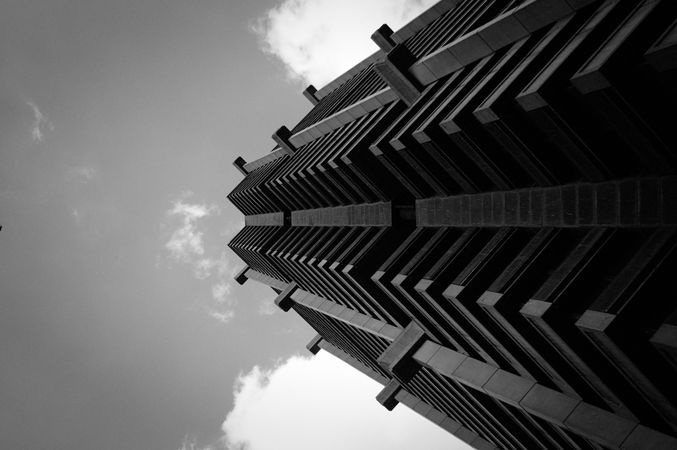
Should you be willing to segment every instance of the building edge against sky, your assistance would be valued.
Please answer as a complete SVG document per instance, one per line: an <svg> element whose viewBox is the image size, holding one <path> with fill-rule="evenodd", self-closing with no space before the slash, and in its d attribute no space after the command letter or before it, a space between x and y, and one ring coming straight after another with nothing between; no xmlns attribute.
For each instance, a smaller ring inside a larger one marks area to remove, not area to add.
<svg viewBox="0 0 677 450"><path fill-rule="evenodd" d="M677 449L677 291L672 277L677 260L677 133L669 114L677 105L677 5L672 0L442 0L395 33L384 25L371 36L381 49L318 91L311 85L304 93L314 107L292 130L283 126L273 134L274 148L255 161L235 160L244 178L227 197L245 216L245 226L228 244L247 264L236 278L240 284L251 278L277 291L276 304L285 311L293 310L319 333L307 349L329 352L385 386L376 399L388 409L404 404L476 448Z"/></svg>

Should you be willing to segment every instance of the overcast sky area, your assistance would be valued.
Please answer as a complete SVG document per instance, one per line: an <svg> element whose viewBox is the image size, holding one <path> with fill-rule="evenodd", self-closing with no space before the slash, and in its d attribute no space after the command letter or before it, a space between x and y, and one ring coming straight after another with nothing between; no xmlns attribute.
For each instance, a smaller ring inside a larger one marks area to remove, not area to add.
<svg viewBox="0 0 677 450"><path fill-rule="evenodd" d="M397 29L433 2L409 0L250 0L0 0L0 329L0 448L43 449L180 450L381 449L464 449L458 441L401 405L389 413L374 400L381 386L323 351L311 359L304 346L316 333L292 312L286 314L274 308L272 289L252 281L240 287L231 279L244 265L225 245L243 224L243 218L225 197L242 177L231 164L238 155L251 162L274 146L270 134L282 125L293 126L311 107L300 93L310 82L319 88L375 50L368 36L384 22Z"/></svg>

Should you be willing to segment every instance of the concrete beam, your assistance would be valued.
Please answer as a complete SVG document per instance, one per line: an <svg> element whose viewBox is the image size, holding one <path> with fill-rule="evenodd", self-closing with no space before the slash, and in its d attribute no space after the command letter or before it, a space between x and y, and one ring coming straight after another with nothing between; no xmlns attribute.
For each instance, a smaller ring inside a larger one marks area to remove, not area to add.
<svg viewBox="0 0 677 450"><path fill-rule="evenodd" d="M362 204L314 209L292 211L291 216L291 226L367 226L371 227L376 226L392 226L392 206L391 202L380 202L376 203Z"/></svg>
<svg viewBox="0 0 677 450"><path fill-rule="evenodd" d="M299 131L290 138L290 143L295 146L299 147L335 130L371 112L395 101L399 98L391 88L387 87L346 107L304 129Z"/></svg>
<svg viewBox="0 0 677 450"><path fill-rule="evenodd" d="M412 356L412 360L444 376L455 380L469 387L483 392L492 397L524 410L549 422L568 429L595 442L610 448L677 448L677 439L660 432L639 425L636 420L625 418L548 387L538 384L533 380L513 374L430 341L426 341ZM641 447L642 438L656 447Z"/></svg>
<svg viewBox="0 0 677 450"><path fill-rule="evenodd" d="M409 381L416 373L420 369L421 365L411 357L420 348L427 339L423 330L413 321L405 328L377 360L377 363L386 370L390 372L403 382Z"/></svg>
<svg viewBox="0 0 677 450"><path fill-rule="evenodd" d="M399 97L403 101L410 106L418 99L421 93L421 87L413 76L410 75L408 69L414 62L414 58L410 51L402 44L398 44L387 54L385 60L374 65L374 69L379 75Z"/></svg>
<svg viewBox="0 0 677 450"><path fill-rule="evenodd" d="M286 312L290 310L294 303L293 298L292 300L291 295L298 289L298 285L294 282L292 282L278 295L274 301L277 306L281 309Z"/></svg>
<svg viewBox="0 0 677 450"><path fill-rule="evenodd" d="M314 105L316 105L319 103L319 99L316 97L317 89L311 84L303 91L303 95Z"/></svg>
<svg viewBox="0 0 677 450"><path fill-rule="evenodd" d="M285 226L285 212L274 212L272 213L268 213L253 215L245 215L245 226Z"/></svg>
<svg viewBox="0 0 677 450"><path fill-rule="evenodd" d="M539 187L506 191L496 191L491 193L465 194L416 200L415 205L417 226L428 227L465 227L470 226L495 227L511 226L524 227L574 227L582 225L596 227L626 227L631 226L654 227L676 224L677 216L671 207L677 189L674 177L652 177L648 178L629 178L620 182L586 183L577 183L545 188ZM656 205L654 215L641 215L631 208L619 207L625 205Z"/></svg>
<svg viewBox="0 0 677 450"><path fill-rule="evenodd" d="M296 149L292 143L288 140L292 135L291 131L285 126L282 126L271 136L274 141L288 154L290 155L294 153Z"/></svg>
<svg viewBox="0 0 677 450"><path fill-rule="evenodd" d="M235 280L238 284L243 285L248 279L246 273L249 269L249 266L245 266L234 278Z"/></svg>
<svg viewBox="0 0 677 450"><path fill-rule="evenodd" d="M388 410L390 411L394 409L399 403L395 396L400 392L401 386L398 381L393 379L380 391L376 398L376 400Z"/></svg>
<svg viewBox="0 0 677 450"><path fill-rule="evenodd" d="M319 344L322 339L323 339L321 335L317 334L306 346L306 349L310 351L313 355L317 354L321 348Z"/></svg>
<svg viewBox="0 0 677 450"><path fill-rule="evenodd" d="M247 274L248 279L254 280L277 290L282 291L287 287L287 283L271 277L250 268Z"/></svg>
<svg viewBox="0 0 677 450"><path fill-rule="evenodd" d="M418 82L425 86L488 55L492 52L511 44L538 30L566 17L596 0L527 0L518 6L507 11L482 26L462 36L432 53L420 59L410 67L409 71Z"/></svg>
<svg viewBox="0 0 677 450"><path fill-rule="evenodd" d="M401 332L401 329L380 320L376 319L334 302L301 289L297 289L291 295L291 301L316 311L324 315L385 339L392 342Z"/></svg>
<svg viewBox="0 0 677 450"><path fill-rule="evenodd" d="M287 155L286 151L280 148L266 154L258 159L252 161L245 164L244 169L249 173L257 169L262 167L271 162L283 157L283 156Z"/></svg>
<svg viewBox="0 0 677 450"><path fill-rule="evenodd" d="M244 175L248 175L249 172L246 169L244 165L248 163L240 156L233 161L233 165Z"/></svg>
<svg viewBox="0 0 677 450"><path fill-rule="evenodd" d="M395 41L392 39L393 31L387 24L384 24L376 30L371 36L372 42L373 40L384 53L389 53L396 45Z"/></svg>
<svg viewBox="0 0 677 450"><path fill-rule="evenodd" d="M650 337L650 343L660 351L666 359L676 367L677 367L677 325L666 322L662 324L654 334Z"/></svg>

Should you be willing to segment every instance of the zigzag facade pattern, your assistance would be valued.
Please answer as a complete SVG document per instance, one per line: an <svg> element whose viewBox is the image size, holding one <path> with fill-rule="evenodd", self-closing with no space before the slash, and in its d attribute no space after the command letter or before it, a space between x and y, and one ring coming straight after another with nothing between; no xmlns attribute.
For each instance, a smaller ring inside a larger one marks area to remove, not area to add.
<svg viewBox="0 0 677 450"><path fill-rule="evenodd" d="M245 177L227 197L245 216L245 226L228 245L247 264L236 280L252 279L275 289L280 308L294 311L319 333L307 348L327 351L385 385L377 400L390 410L401 402L476 448L677 449L677 283L677 132L673 115L677 105L677 3L671 0L443 0L396 33L384 25L371 36L381 49L319 91L311 86L303 93L315 106L291 131L284 126L273 135L276 145L270 153L249 164L239 157L235 164Z"/></svg>

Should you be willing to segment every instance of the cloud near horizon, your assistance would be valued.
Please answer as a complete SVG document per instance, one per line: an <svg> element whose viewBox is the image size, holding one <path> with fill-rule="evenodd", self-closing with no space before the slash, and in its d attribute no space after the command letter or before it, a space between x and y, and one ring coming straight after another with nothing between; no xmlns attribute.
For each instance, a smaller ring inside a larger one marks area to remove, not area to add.
<svg viewBox="0 0 677 450"><path fill-rule="evenodd" d="M437 426L402 405L397 406L393 411L388 411L374 399L382 386L330 354L322 351L313 357L293 356L269 371L256 366L250 372L239 376L234 386L234 407L228 414L222 426L224 433L223 443L228 450L278 450L283 449L306 450L349 450L408 450L414 448L423 448L427 450L458 450L470 448Z"/></svg>
<svg viewBox="0 0 677 450"><path fill-rule="evenodd" d="M232 296L232 281L239 268L232 263L225 250L217 253L205 250L205 231L204 219L221 214L217 205L189 201L193 193L187 192L178 197L166 213L168 217L178 220L178 224L164 245L172 261L186 266L190 268L194 277L199 280L211 279L211 302L205 305L206 312L209 316L222 323L228 323L235 315L234 309L238 300ZM225 228L229 234L238 228L233 224L228 224Z"/></svg>
<svg viewBox="0 0 677 450"><path fill-rule="evenodd" d="M332 80L377 50L377 46L372 42L370 37L373 32L386 22L395 31L436 2L435 0L345 0L341 1L325 0L284 0L281 4L269 10L265 15L254 22L252 29L259 37L262 50L283 62L290 79L316 85L318 89Z"/></svg>

